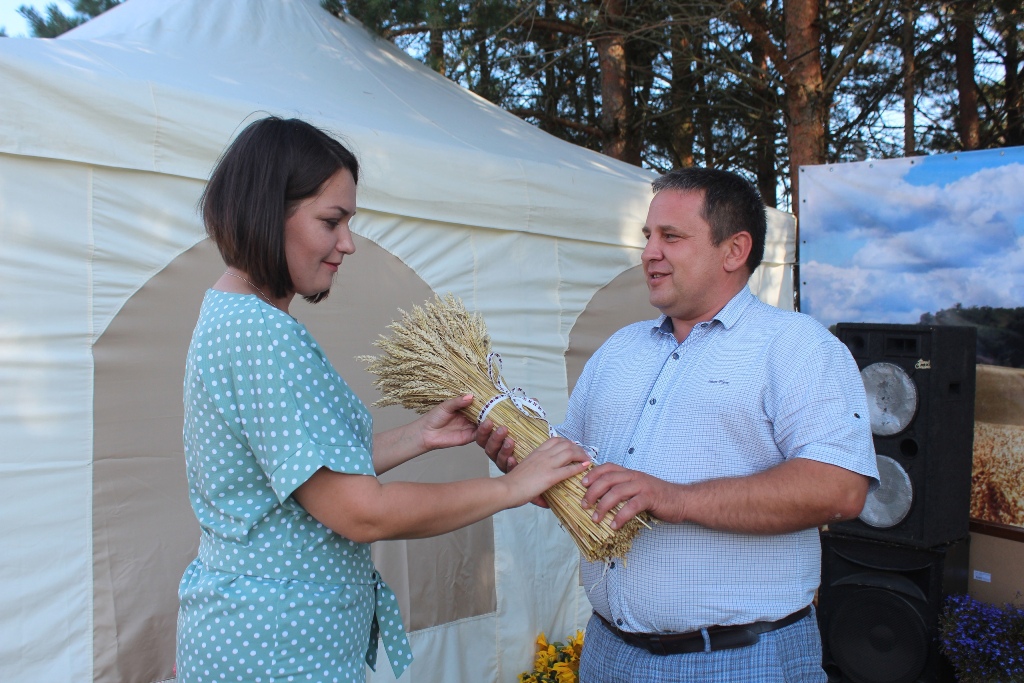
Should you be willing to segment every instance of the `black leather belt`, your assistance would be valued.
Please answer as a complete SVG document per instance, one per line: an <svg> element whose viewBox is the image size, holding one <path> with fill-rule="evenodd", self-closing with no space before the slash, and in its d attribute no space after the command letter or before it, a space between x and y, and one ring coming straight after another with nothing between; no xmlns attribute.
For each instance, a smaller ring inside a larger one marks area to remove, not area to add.
<svg viewBox="0 0 1024 683"><path fill-rule="evenodd" d="M673 634L657 634L625 632L617 628L601 615L595 612L595 614L613 634L626 643L644 649L653 654L666 655L701 652L705 652L705 642L701 631ZM743 625L727 626L713 626L707 628L711 651L746 647L758 643L760 634L775 630L794 624L810 614L811 606L808 606L776 621L761 621Z"/></svg>

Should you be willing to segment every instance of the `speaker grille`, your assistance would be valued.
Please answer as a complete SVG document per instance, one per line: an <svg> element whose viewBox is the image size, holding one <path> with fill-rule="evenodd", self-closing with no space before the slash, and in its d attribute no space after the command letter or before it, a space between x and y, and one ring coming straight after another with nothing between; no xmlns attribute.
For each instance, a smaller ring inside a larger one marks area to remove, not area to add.
<svg viewBox="0 0 1024 683"><path fill-rule="evenodd" d="M890 436L905 430L914 419L918 406L918 393L913 379L901 366L888 362L876 362L867 366L860 372L867 396L872 434L883 436Z"/></svg>
<svg viewBox="0 0 1024 683"><path fill-rule="evenodd" d="M918 609L900 595L878 588L863 588L847 594L831 622L828 637L833 656L847 678L855 683L912 683L924 670L929 649L927 627Z"/></svg>
<svg viewBox="0 0 1024 683"><path fill-rule="evenodd" d="M903 468L893 459L883 455L876 455L880 485L876 490L869 493L859 519L867 524L877 528L887 528L897 525L905 518L913 503L913 490L909 476Z"/></svg>
<svg viewBox="0 0 1024 683"><path fill-rule="evenodd" d="M938 620L945 595L967 593L969 537L947 545L925 548L825 532L822 536L822 572L818 603L818 614L823 650L823 666L831 683L954 683L953 672L938 650Z"/></svg>
<svg viewBox="0 0 1024 683"><path fill-rule="evenodd" d="M860 370L867 396L876 455L886 457L900 469L889 468L889 477L881 471L882 487L877 496L896 496L877 509L882 500L869 501L868 515L829 526L833 531L926 548L953 542L968 536L973 447L976 331L973 327L850 323L838 323L836 335L848 347ZM909 478L909 500L890 490L893 485L902 487Z"/></svg>

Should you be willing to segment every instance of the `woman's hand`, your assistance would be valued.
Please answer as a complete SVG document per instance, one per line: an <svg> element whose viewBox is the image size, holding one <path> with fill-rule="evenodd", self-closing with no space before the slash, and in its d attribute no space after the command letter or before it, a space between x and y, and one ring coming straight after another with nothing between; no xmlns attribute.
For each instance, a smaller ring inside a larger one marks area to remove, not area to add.
<svg viewBox="0 0 1024 683"><path fill-rule="evenodd" d="M380 475L428 451L467 444L475 439L477 430L474 424L459 412L471 404L473 398L471 393L442 402L416 420L404 426L373 434L373 459L376 474Z"/></svg>
<svg viewBox="0 0 1024 683"><path fill-rule="evenodd" d="M532 501L542 500L539 496L556 484L578 473L585 471L591 464L588 454L579 445L561 437L552 437L539 446L503 477L511 486L519 505Z"/></svg>
<svg viewBox="0 0 1024 683"><path fill-rule="evenodd" d="M475 439L478 431L476 425L459 411L471 405L473 394L466 394L459 397L447 400L437 405L409 426L418 429L423 452L467 444Z"/></svg>
<svg viewBox="0 0 1024 683"><path fill-rule="evenodd" d="M490 419L486 419L477 427L476 441L502 473L509 473L518 463L514 455L515 442L508 434L508 429L504 426L494 426ZM537 495L531 502L539 507L548 508L549 506L541 495Z"/></svg>

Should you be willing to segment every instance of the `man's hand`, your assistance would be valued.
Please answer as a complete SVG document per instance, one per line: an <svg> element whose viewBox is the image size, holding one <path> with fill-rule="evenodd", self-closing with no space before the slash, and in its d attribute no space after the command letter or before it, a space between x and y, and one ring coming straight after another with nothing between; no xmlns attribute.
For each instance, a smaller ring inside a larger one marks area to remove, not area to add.
<svg viewBox="0 0 1024 683"><path fill-rule="evenodd" d="M515 442L508 435L508 429L504 426L496 426L489 418L481 422L477 429L476 436L476 442L496 465L501 472L506 473L516 466L517 462L513 454Z"/></svg>
<svg viewBox="0 0 1024 683"><path fill-rule="evenodd" d="M746 476L712 479L690 484L673 484L641 472L626 469L613 464L600 465L585 475L582 483L589 488L584 498L584 507L594 509L597 520L622 501L625 505L615 516L612 526L618 528L644 509L659 520L670 523L692 522L716 530L750 534L774 534L789 533L855 517L861 512L869 486L869 478L841 467L804 458L793 458L767 470Z"/></svg>
<svg viewBox="0 0 1024 683"><path fill-rule="evenodd" d="M596 523L619 503L624 503L622 509L617 512L611 523L613 529L620 528L642 511L647 511L656 518L666 521L673 521L680 515L673 505L678 505L682 499L675 485L639 471L631 470L607 462L595 468L586 474L582 482L588 489L583 501L583 508L594 509L592 518Z"/></svg>

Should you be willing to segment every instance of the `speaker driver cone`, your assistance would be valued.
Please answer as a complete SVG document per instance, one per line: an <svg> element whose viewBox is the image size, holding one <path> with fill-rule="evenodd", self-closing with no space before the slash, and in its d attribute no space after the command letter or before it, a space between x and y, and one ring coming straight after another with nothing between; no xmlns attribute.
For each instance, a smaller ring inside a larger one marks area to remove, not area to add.
<svg viewBox="0 0 1024 683"><path fill-rule="evenodd" d="M868 401L869 414L872 433L879 436L889 436L899 433L908 427L912 421L917 410L918 396L916 384L903 368L893 363L885 362L876 362L865 367L861 373Z"/></svg>
<svg viewBox="0 0 1024 683"><path fill-rule="evenodd" d="M911 683L918 678L925 666L930 645L924 620L919 612L910 602L899 595L879 588L863 588L845 594L831 622L828 635L832 655L846 679L858 683Z"/></svg>
<svg viewBox="0 0 1024 683"><path fill-rule="evenodd" d="M888 528L898 525L907 515L913 503L913 490L910 478L906 471L893 459L883 455L876 454L876 459L880 484L877 489L869 493L859 519L868 525L879 528Z"/></svg>

